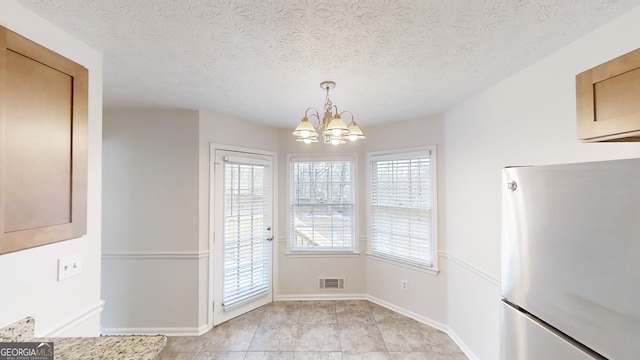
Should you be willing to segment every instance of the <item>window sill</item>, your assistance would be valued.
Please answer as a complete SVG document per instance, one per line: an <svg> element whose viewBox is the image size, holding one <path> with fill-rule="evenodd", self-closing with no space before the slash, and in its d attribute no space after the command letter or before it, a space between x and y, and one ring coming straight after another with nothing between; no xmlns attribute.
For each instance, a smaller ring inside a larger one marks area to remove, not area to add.
<svg viewBox="0 0 640 360"><path fill-rule="evenodd" d="M360 252L354 251L292 251L285 253L285 257L298 258L356 258L360 256Z"/></svg>
<svg viewBox="0 0 640 360"><path fill-rule="evenodd" d="M368 252L367 256L377 261L388 263L407 268L414 270L419 271L430 274L435 276L440 272L436 265L430 266L418 263L380 254Z"/></svg>

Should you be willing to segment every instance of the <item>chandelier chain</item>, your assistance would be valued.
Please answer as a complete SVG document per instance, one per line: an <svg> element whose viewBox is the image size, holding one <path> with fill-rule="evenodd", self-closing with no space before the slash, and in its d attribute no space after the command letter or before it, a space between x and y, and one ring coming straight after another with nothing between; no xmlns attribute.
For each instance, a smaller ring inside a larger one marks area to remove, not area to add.
<svg viewBox="0 0 640 360"><path fill-rule="evenodd" d="M325 105L324 106L325 111L331 112L332 111L333 105L329 95L330 87L327 86L326 89Z"/></svg>

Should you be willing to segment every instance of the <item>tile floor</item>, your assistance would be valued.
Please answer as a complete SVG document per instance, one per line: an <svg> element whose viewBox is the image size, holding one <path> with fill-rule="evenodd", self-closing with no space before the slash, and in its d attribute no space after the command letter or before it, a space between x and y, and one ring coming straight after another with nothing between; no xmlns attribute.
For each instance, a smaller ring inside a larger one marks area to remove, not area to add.
<svg viewBox="0 0 640 360"><path fill-rule="evenodd" d="M467 360L466 356L445 333L367 301L297 301L293 302L274 302L218 326L200 337L169 337L167 344L158 358L162 360L174 359L183 360L350 360L361 359L384 360Z"/></svg>

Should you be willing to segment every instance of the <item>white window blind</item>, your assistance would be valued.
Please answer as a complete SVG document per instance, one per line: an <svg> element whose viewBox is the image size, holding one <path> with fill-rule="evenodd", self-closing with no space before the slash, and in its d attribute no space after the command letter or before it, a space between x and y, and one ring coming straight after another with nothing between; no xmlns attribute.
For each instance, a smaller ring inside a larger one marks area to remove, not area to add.
<svg viewBox="0 0 640 360"><path fill-rule="evenodd" d="M290 158L290 246L292 250L354 250L354 207L353 184L353 160L315 160Z"/></svg>
<svg viewBox="0 0 640 360"><path fill-rule="evenodd" d="M254 296L268 291L269 285L269 248L265 241L269 234L267 228L270 224L269 213L269 197L264 192L269 190L265 187L265 165L234 163L225 161L224 168L224 277L223 298L223 306L227 309L239 304Z"/></svg>
<svg viewBox="0 0 640 360"><path fill-rule="evenodd" d="M424 266L432 266L434 256L433 215L432 162L430 150L416 152L388 154L383 155L371 156L371 210L370 214L371 238L371 251L375 254L381 255Z"/></svg>

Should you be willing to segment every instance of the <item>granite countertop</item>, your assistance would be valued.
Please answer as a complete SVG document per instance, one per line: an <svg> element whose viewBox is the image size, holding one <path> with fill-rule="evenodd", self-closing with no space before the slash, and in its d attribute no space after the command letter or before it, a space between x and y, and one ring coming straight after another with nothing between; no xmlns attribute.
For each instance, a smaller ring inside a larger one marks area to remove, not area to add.
<svg viewBox="0 0 640 360"><path fill-rule="evenodd" d="M34 338L35 321L34 317L27 317L0 329L0 342L54 342L54 356L56 360L154 360L164 347L167 341L167 337L162 335L149 336L139 335L114 336L80 337Z"/></svg>
<svg viewBox="0 0 640 360"><path fill-rule="evenodd" d="M150 360L155 359L165 345L167 340L166 336L159 335L155 336L149 336L134 335L130 336L111 336L89 337L53 338L39 338L33 339L30 341L54 342L54 354L56 360Z"/></svg>

